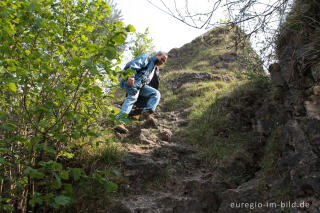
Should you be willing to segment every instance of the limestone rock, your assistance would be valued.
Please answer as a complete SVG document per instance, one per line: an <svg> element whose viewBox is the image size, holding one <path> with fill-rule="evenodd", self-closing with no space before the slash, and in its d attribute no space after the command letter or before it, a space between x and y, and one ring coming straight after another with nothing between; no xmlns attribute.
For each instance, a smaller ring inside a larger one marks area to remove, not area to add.
<svg viewBox="0 0 320 213"><path fill-rule="evenodd" d="M314 64L311 68L311 71L314 81L319 81L320 79L320 63L319 63L315 65Z"/></svg>
<svg viewBox="0 0 320 213"><path fill-rule="evenodd" d="M219 169L220 170L232 176L240 176L244 174L245 173L251 173L250 171L253 167L253 163L250 157L240 152L236 152L222 161L220 166Z"/></svg>
<svg viewBox="0 0 320 213"><path fill-rule="evenodd" d="M218 211L218 213L246 213L251 211L254 212L265 212L269 212L270 209L264 208L258 208L254 211L254 207L250 209L250 206L244 206L245 203L250 204L262 203L263 202L263 198L262 197L258 191L259 179L253 179L249 181L239 186L239 187L235 189L231 189L224 191L221 198L222 202ZM240 205L243 205L240 207L236 207Z"/></svg>
<svg viewBox="0 0 320 213"><path fill-rule="evenodd" d="M160 130L159 137L161 140L166 141L171 141L172 134L171 130L167 129L162 128L164 129Z"/></svg>
<svg viewBox="0 0 320 213"><path fill-rule="evenodd" d="M274 86L282 87L286 85L286 83L281 74L280 65L276 63L270 65L268 70L271 76L271 79Z"/></svg>
<svg viewBox="0 0 320 213"><path fill-rule="evenodd" d="M230 62L236 61L237 57L237 54L235 53L226 53L224 54L219 56L219 58L223 61L227 63L232 63Z"/></svg>
<svg viewBox="0 0 320 213"><path fill-rule="evenodd" d="M153 117L151 117L145 121L143 125L144 128L157 128L158 123L156 119Z"/></svg>
<svg viewBox="0 0 320 213"><path fill-rule="evenodd" d="M174 90L180 88L183 84L191 82L207 81L215 79L221 79L221 77L215 76L206 72L195 72L193 73L186 73L182 74L177 78L174 79L170 81L171 87Z"/></svg>
<svg viewBox="0 0 320 213"><path fill-rule="evenodd" d="M163 175L165 167L167 166L167 163L162 161L155 161L151 158L147 156L135 154L130 154L127 158L124 163L125 167L127 171L132 171L126 176L129 176L131 180L135 180L138 178L146 179Z"/></svg>
<svg viewBox="0 0 320 213"><path fill-rule="evenodd" d="M319 196L320 192L320 161L319 159L320 155L319 151L320 139L320 121L313 119L305 119L293 120L289 121L285 126L283 131L284 133L284 141L286 141L283 157L280 163L280 169L284 172L288 172L290 180L290 186L292 198L311 197Z"/></svg>

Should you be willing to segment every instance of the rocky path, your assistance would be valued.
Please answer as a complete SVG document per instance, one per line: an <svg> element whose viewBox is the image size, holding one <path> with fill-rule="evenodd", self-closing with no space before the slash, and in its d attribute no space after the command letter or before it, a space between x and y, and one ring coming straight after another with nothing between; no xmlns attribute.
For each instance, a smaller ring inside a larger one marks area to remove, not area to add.
<svg viewBox="0 0 320 213"><path fill-rule="evenodd" d="M219 205L219 200L215 193L214 189L213 182L214 175L213 171L200 161L199 153L195 148L181 142L179 138L172 131L176 130L178 127L187 125L187 120L182 119L183 113L177 112L163 113L154 115L155 119L139 123L130 127L130 133L127 135L118 135L121 139L128 152L128 157L124 160L122 169L126 182L120 186L120 190L123 197L111 208L110 212L132 212L136 213L141 212L168 212L183 213L215 212Z"/></svg>

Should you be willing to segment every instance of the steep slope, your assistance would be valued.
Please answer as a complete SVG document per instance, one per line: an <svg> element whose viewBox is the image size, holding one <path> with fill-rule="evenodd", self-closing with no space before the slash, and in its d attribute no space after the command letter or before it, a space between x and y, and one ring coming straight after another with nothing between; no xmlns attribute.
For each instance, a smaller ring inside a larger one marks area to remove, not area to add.
<svg viewBox="0 0 320 213"><path fill-rule="evenodd" d="M250 116L254 116L254 109L262 104L252 104L260 95L266 87L254 88L259 84L247 80L244 76L248 72L245 68L244 54L254 54L247 43L240 49L232 48L233 36L236 36L236 28L217 28L209 32L178 49L170 50L167 64L161 72L161 84L160 88L162 99L158 110L155 114L156 120L147 122L133 121L128 135L118 134L127 150L128 154L121 167L125 180L120 186L120 199L112 205L110 212L217 212L222 202L221 195L226 189L235 187L249 179L257 169L253 164L254 156L248 153L250 149L258 149L251 146L251 140L249 136L251 128ZM259 83L265 82L264 72L260 69L260 74ZM249 106L253 108L248 111L249 115L241 112L242 108ZM232 119L238 116L238 122ZM226 112L230 113L226 119ZM237 130L238 126L243 127Z"/></svg>
<svg viewBox="0 0 320 213"><path fill-rule="evenodd" d="M230 48L239 30L235 28L218 28L210 31L182 47L171 50L167 64L161 72L161 103L155 116L156 120L146 122L132 121L129 135L118 135L129 154L122 163L121 170L125 178L120 185L119 199L111 206L110 212L217 212L221 213L238 212L320 212L319 171L320 100L319 67L319 4L315 1L300 1L296 2L295 8L288 17L278 36L278 48L279 64L270 65L271 80L261 69L261 62L257 59L248 42L244 41L238 49Z"/></svg>

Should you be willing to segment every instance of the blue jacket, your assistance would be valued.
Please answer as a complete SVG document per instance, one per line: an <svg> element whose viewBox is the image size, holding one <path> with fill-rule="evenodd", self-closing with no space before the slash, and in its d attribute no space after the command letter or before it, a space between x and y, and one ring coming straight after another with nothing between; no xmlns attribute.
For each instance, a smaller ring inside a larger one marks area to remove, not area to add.
<svg viewBox="0 0 320 213"><path fill-rule="evenodd" d="M134 77L135 81L133 86L129 86L127 83L128 78L124 79L122 79L120 83L120 87L126 90L129 95L135 95L138 91L140 89L145 85L145 81L150 73L151 73L155 65L155 64L158 60L156 56L152 56L152 57L145 54L142 54L135 59L126 64L125 68L123 69L131 69L135 71L136 72L133 77Z"/></svg>

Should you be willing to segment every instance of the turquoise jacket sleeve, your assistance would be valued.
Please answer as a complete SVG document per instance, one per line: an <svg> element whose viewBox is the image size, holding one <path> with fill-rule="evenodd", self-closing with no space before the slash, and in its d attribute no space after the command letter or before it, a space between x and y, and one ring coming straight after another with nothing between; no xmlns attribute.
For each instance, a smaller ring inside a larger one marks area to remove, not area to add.
<svg viewBox="0 0 320 213"><path fill-rule="evenodd" d="M128 63L127 64L124 69L131 69L135 71L136 73L131 77L134 77L135 81L133 86L128 86L127 82L128 78L128 76L126 79L122 79L120 83L120 87L126 90L127 90L128 94L135 95L138 90L144 86L146 82L145 81L150 73L151 73L157 61L158 60L156 56L151 57L145 54L140 55L140 56L133 60Z"/></svg>
<svg viewBox="0 0 320 213"><path fill-rule="evenodd" d="M138 71L139 71L148 66L149 62L149 56L145 54L143 54L139 56L135 59L131 61L126 65L124 69L126 70L127 69L131 69L137 72Z"/></svg>

